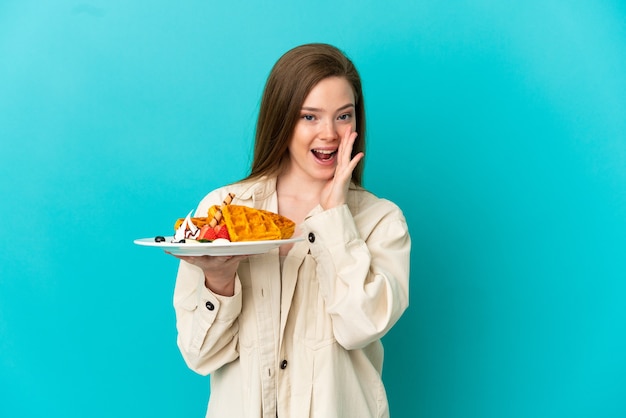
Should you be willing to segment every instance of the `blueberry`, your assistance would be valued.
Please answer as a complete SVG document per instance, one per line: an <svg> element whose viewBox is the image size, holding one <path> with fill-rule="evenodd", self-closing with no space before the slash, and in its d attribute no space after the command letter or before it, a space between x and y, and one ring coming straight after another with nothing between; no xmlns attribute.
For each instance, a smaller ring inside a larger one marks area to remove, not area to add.
<svg viewBox="0 0 626 418"><path fill-rule="evenodd" d="M156 236L154 240L156 241L154 242L164 242L165 240L166 239L162 236Z"/></svg>

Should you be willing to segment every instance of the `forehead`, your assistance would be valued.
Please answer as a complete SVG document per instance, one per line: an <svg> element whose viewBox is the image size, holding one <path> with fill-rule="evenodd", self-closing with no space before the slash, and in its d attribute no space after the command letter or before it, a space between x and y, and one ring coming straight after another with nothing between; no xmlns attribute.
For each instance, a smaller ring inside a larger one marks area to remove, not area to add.
<svg viewBox="0 0 626 418"><path fill-rule="evenodd" d="M328 107L332 108L336 106L339 107L348 104L354 105L354 92L350 83L344 77L330 77L322 80L313 87L305 99L303 106L308 107L324 108Z"/></svg>

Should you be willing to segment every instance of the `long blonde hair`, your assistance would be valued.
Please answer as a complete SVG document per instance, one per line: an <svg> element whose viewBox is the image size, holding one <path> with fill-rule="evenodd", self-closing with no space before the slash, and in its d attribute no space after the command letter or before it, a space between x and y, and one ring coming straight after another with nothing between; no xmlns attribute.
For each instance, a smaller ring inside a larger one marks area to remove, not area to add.
<svg viewBox="0 0 626 418"><path fill-rule="evenodd" d="M365 150L365 118L364 103L360 76L352 61L336 47L327 44L313 43L296 47L287 52L276 62L267 80L264 90L257 122L253 161L248 179L269 175L277 175L288 158L288 145L300 114L301 108L310 91L322 80L329 77L341 77L346 79L352 87L355 97L355 110L357 138L353 147L353 155ZM361 185L363 168L362 160L352 173L352 181L357 185Z"/></svg>

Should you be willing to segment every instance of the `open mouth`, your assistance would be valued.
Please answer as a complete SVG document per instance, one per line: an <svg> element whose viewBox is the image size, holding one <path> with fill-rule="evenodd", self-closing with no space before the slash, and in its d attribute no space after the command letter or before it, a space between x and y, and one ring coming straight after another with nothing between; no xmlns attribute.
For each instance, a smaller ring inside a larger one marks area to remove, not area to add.
<svg viewBox="0 0 626 418"><path fill-rule="evenodd" d="M319 160L324 161L328 161L332 159L336 154L338 150L319 150L313 149L315 150L311 150L311 151L315 157Z"/></svg>

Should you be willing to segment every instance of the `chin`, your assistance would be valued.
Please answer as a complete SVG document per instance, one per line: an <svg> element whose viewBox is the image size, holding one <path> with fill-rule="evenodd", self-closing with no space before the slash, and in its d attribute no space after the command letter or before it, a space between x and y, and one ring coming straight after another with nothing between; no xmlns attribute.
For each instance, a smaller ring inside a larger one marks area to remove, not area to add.
<svg viewBox="0 0 626 418"><path fill-rule="evenodd" d="M320 167L316 167L312 172L313 175L321 179L329 179L334 177L336 166L334 165L332 166Z"/></svg>

